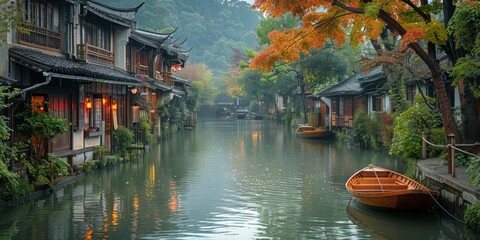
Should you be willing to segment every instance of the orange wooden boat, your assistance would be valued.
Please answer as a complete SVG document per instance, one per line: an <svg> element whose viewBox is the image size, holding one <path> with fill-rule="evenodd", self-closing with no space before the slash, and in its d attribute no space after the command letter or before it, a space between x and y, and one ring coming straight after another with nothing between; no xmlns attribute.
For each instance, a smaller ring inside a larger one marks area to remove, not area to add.
<svg viewBox="0 0 480 240"><path fill-rule="evenodd" d="M333 132L321 128L310 126L301 126L296 129L296 135L299 137L311 139L322 139L329 138L333 136Z"/></svg>
<svg viewBox="0 0 480 240"><path fill-rule="evenodd" d="M351 176L346 183L346 187L356 201L365 205L375 207L398 210L422 210L429 209L434 204L434 197L438 196L438 193L430 190L421 184L403 175L393 171L372 165L369 165Z"/></svg>

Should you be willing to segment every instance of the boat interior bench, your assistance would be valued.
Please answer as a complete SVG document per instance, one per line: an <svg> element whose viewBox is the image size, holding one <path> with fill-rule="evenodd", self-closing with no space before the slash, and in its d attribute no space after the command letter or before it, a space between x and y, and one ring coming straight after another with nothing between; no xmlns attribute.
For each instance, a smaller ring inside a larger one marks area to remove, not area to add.
<svg viewBox="0 0 480 240"><path fill-rule="evenodd" d="M388 177L390 176L388 171L363 171L361 174L363 178L368 177Z"/></svg>
<svg viewBox="0 0 480 240"><path fill-rule="evenodd" d="M359 191L382 191L382 188L384 191L395 190L404 190L408 189L408 185L404 184L387 183L379 185L380 184L353 184L352 187L354 190Z"/></svg>
<svg viewBox="0 0 480 240"><path fill-rule="evenodd" d="M361 178L357 179L359 184L379 184L377 183L386 184L391 184L395 183L396 180L392 178L380 178L372 177L368 177L366 178Z"/></svg>

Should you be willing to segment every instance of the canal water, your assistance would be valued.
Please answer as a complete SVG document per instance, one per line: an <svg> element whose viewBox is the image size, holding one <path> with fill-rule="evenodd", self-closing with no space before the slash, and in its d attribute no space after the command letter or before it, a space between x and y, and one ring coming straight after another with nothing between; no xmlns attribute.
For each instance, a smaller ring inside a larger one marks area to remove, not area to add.
<svg viewBox="0 0 480 240"><path fill-rule="evenodd" d="M387 155L370 151L363 151L329 141L309 141L296 138L292 129L266 120L204 120L199 123L196 129L180 132L164 140L148 152L144 158L90 174L49 196L27 202L17 207L0 212L0 239L474 239L476 235L437 208L427 212L416 212L404 213L372 210L355 204L343 185L353 173L371 163L402 172L406 171L406 164Z"/></svg>

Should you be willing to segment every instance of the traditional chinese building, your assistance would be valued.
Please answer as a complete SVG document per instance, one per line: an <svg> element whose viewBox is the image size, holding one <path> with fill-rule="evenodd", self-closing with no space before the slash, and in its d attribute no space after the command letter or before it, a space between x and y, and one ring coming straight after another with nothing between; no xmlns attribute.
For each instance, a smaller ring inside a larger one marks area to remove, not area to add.
<svg viewBox="0 0 480 240"><path fill-rule="evenodd" d="M129 8L117 8L93 1L68 0L56 1L24 0L19 8L25 9L24 22L21 26L28 32L12 30L8 35L8 43L3 46L8 60L1 65L1 71L4 75L2 83L7 81L13 86L19 88L20 92L8 112L13 133L11 143L28 140L30 136L17 130L16 114L25 110L25 104L43 106L34 111L46 111L52 115L66 120L69 124L67 132L55 137L55 141L48 146L50 152L67 160L73 166L92 159L95 146L104 146L109 153L115 150L113 132L120 126L131 127L135 121L135 106L133 102L136 94L148 93L148 101L156 103L156 95L171 94L175 85L171 77L171 71L183 67L187 59L187 53L180 50L180 45L173 42L170 34L158 34L136 29L134 16L143 4Z"/></svg>

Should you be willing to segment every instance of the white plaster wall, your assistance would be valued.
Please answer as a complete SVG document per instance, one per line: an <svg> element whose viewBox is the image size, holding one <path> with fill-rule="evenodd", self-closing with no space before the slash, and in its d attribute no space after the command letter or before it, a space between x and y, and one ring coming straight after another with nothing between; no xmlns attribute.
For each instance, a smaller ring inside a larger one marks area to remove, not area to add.
<svg viewBox="0 0 480 240"><path fill-rule="evenodd" d="M392 111L390 100L390 96L389 95L385 95L384 100L384 109L386 113L391 113Z"/></svg>
<svg viewBox="0 0 480 240"><path fill-rule="evenodd" d="M114 48L115 66L116 68L126 70L126 45L128 40L128 36L130 32L130 29L123 28L119 28L115 27L114 30L114 38L111 40L115 41L112 46L116 47Z"/></svg>

